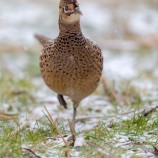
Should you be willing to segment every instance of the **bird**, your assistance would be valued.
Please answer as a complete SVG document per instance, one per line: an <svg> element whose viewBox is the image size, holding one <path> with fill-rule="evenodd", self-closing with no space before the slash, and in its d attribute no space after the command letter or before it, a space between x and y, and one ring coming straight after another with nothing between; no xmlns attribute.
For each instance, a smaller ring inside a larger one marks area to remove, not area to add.
<svg viewBox="0 0 158 158"><path fill-rule="evenodd" d="M59 26L59 33L57 37L53 39L51 39L42 35L36 34L35 36L37 39L43 46L42 52L40 56L40 60L39 64L42 77L46 85L52 90L57 93L57 97L61 105L65 108L67 108L67 104L63 96L68 96L71 100L73 104L73 114L71 123L72 129L75 134L75 128L77 109L81 101L95 91L98 85L102 75L103 65L103 60L102 51L99 46L89 39L85 37L82 31L80 23L82 14L79 4L77 0L60 0L59 7L59 18L58 22Z"/></svg>

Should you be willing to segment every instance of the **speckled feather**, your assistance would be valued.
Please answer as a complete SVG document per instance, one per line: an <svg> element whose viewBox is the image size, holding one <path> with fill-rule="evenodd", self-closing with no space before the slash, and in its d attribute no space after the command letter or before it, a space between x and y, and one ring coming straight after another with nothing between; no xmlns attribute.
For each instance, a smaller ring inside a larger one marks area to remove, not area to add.
<svg viewBox="0 0 158 158"><path fill-rule="evenodd" d="M59 94L69 96L73 101L80 102L84 98L92 93L96 88L100 79L102 70L103 60L100 48L95 44L88 39L86 39L82 33L78 34L64 36L60 36L53 41L55 42L50 42L46 43L42 53L40 62L41 72L44 80L47 85L53 90Z"/></svg>
<svg viewBox="0 0 158 158"><path fill-rule="evenodd" d="M45 82L49 88L58 93L58 98L60 103L66 108L65 102L62 96L69 96L73 102L74 107L77 107L82 99L94 92L96 88L101 77L103 65L103 60L101 50L98 45L94 44L93 42L83 36L80 26L80 17L82 14L79 7L77 0L61 0L59 7L59 31L60 29L59 35L56 39L52 40L48 40L44 37L41 39L42 36L38 36L36 37L44 46L42 53L40 57L40 67L42 76Z"/></svg>

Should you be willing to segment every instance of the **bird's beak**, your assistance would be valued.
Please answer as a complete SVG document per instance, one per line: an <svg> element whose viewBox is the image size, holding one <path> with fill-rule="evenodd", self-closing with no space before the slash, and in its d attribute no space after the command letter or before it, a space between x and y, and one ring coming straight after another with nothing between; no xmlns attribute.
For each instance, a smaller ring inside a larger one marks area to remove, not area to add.
<svg viewBox="0 0 158 158"><path fill-rule="evenodd" d="M79 7L76 7L74 11L75 14L83 15Z"/></svg>

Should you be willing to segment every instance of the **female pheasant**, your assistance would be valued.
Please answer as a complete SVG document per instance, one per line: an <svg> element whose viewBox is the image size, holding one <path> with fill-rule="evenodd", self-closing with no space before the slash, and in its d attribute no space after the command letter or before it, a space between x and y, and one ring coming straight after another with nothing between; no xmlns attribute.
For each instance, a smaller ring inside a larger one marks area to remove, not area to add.
<svg viewBox="0 0 158 158"><path fill-rule="evenodd" d="M75 120L77 109L81 100L93 93L97 87L99 81L101 77L103 66L103 59L102 55L101 50L98 46L84 36L81 30L80 23L80 18L82 14L78 4L77 0L61 0L59 7L59 33L58 37L53 40L51 40L44 36L36 35L36 38L41 42L44 47L42 53L40 57L40 68L43 79L47 86L58 94L58 99L61 105L67 108L67 106L63 96L67 96L70 97L73 103L73 112L72 127L75 132Z"/></svg>

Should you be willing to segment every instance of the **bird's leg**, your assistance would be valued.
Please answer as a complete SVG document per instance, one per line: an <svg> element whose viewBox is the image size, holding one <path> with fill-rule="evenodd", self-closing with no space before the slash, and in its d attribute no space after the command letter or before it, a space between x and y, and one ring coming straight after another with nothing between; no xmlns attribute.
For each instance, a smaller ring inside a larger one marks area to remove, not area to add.
<svg viewBox="0 0 158 158"><path fill-rule="evenodd" d="M73 104L73 111L72 124L73 133L75 134L75 127L76 119L77 107L76 108Z"/></svg>
<svg viewBox="0 0 158 158"><path fill-rule="evenodd" d="M73 115L71 123L69 120L69 123L70 129L72 136L69 137L68 140L67 140L70 146L74 146L76 138L75 134L75 130L76 116L77 110L77 106L75 106L74 102L73 105Z"/></svg>
<svg viewBox="0 0 158 158"><path fill-rule="evenodd" d="M57 97L60 104L66 109L67 109L67 104L64 99L63 95L57 94Z"/></svg>
<svg viewBox="0 0 158 158"><path fill-rule="evenodd" d="M77 108L73 103L73 113L72 122L70 123L69 121L70 129L72 136L68 138L68 141L71 146L74 146L76 138L75 133L75 128L76 118Z"/></svg>

